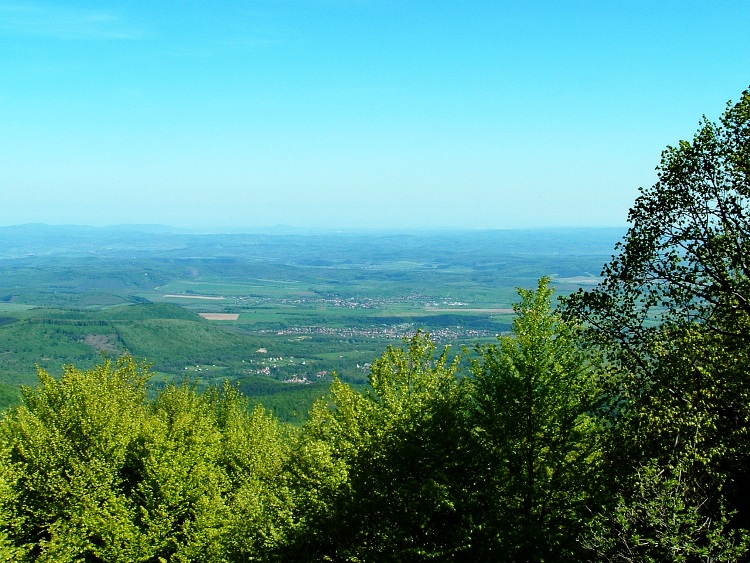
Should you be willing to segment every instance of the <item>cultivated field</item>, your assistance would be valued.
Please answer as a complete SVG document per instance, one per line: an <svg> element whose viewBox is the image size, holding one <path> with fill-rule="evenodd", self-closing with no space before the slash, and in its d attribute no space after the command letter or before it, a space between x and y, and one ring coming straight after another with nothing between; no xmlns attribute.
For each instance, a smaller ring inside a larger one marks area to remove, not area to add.
<svg viewBox="0 0 750 563"><path fill-rule="evenodd" d="M227 321L236 321L239 317L239 313L198 313L201 317L208 320Z"/></svg>

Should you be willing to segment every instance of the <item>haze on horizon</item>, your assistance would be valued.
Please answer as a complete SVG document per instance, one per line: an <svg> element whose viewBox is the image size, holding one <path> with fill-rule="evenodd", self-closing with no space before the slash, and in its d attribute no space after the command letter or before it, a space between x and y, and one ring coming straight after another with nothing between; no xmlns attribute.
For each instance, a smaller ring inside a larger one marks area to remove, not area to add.
<svg viewBox="0 0 750 563"><path fill-rule="evenodd" d="M557 2L275 0L201 3L94 2L84 7L31 0L23 3L0 1L0 124L0 192L0 226L33 223L104 225L157 223L186 228L255 228L282 224L302 228L508 228L623 225L639 187L653 184L661 150L693 135L703 114L714 120L750 83L750 4L744 1L690 2L663 1Z"/></svg>

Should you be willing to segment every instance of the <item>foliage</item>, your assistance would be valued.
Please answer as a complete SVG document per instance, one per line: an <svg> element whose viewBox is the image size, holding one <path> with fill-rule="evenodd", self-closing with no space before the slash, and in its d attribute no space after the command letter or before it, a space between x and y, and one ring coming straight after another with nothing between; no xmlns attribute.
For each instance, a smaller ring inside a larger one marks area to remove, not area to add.
<svg viewBox="0 0 750 563"><path fill-rule="evenodd" d="M750 271L747 260L750 249L750 92L744 92L736 105L729 104L718 124L704 119L692 142L683 141L663 152L656 185L642 190L628 216L632 224L616 255L604 269L602 282L590 292L581 291L567 302L568 313L588 323L591 346L601 346L617 373L608 390L610 430L605 457L611 499L606 508L614 517L596 519L588 545L601 556L613 560L684 561L743 560L747 558L746 530L750 525L747 497L750 490L750 381L747 376L750 317Z"/></svg>
<svg viewBox="0 0 750 563"><path fill-rule="evenodd" d="M662 339L651 343L650 359L651 367L647 380L639 372L621 369L610 390L611 404L617 404L617 409L612 411L605 452L608 489L613 495L603 517L596 519L591 529L596 539L587 539L586 543L602 557L618 560L639 553L635 560L674 561L739 561L749 546L745 539L746 518L748 443L747 426L750 404L745 369L749 357L741 351L727 353L727 336L704 330L699 324L680 328L662 328Z"/></svg>
<svg viewBox="0 0 750 563"><path fill-rule="evenodd" d="M492 554L508 561L580 561L581 552L576 540L594 505L599 482L601 424L595 412L601 395L601 368L596 358L581 348L577 328L563 321L551 306L552 289L547 278L542 278L536 290L518 290L522 300L514 306L517 317L512 328L512 335L498 337L498 343L480 347L473 367L474 377L472 393L475 428L481 447L485 471L477 495L485 515L483 560Z"/></svg>
<svg viewBox="0 0 750 563"><path fill-rule="evenodd" d="M688 461L682 460L678 466L666 466L653 459L636 470L633 477L634 490L618 495L612 510L598 515L589 522L589 531L583 542L583 546L595 553L598 561L628 561L644 563L702 561L733 563L744 560L750 543L750 537L746 531L734 529L730 522L733 513L723 506L715 519L706 515L701 506L713 495L705 483L696 484Z"/></svg>
<svg viewBox="0 0 750 563"><path fill-rule="evenodd" d="M301 488L321 490L320 501L302 515L307 529L298 539L296 558L305 554L305 560L378 561L417 561L458 557L470 547L471 512L468 506L467 488L472 479L470 441L465 412L467 386L456 378L457 361L449 362L447 349L435 357L435 345L423 334L418 333L409 342L406 350L391 347L373 364L370 379L371 389L362 395L338 380L332 386L330 402L318 402L311 413L300 451L317 453L305 466L313 468L299 473ZM319 467L329 467L331 472L311 481L311 476L320 475Z"/></svg>
<svg viewBox="0 0 750 563"><path fill-rule="evenodd" d="M59 381L40 370L38 389L24 389L24 405L9 412L0 425L0 438L6 455L0 461L0 514L2 521L0 548L15 549L17 560L58 561L98 560L115 561L227 561L227 553L242 560L257 556L277 541L284 517L283 495L275 484L285 455L281 428L259 408L248 414L246 403L231 386L198 396L192 386L168 386L152 402L146 399L147 368L126 356L83 371L68 366Z"/></svg>
<svg viewBox="0 0 750 563"><path fill-rule="evenodd" d="M600 331L622 343L635 346L644 340L644 333L655 329L655 321L677 324L699 322L705 326L723 332L730 331L738 339L747 340L747 317L750 312L750 126L750 91L745 91L737 104L729 104L718 125L704 119L692 142L682 141L675 147L667 147L658 168L658 182L650 188L643 188L629 214L630 227L623 242L617 245L618 253L604 269L602 283L592 291L579 293L571 303L575 311Z"/></svg>

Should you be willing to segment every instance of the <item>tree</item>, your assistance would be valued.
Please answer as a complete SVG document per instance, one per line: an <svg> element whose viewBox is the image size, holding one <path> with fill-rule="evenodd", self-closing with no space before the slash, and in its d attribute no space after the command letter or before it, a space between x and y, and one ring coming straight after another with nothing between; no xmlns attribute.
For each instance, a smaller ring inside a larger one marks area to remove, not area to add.
<svg viewBox="0 0 750 563"><path fill-rule="evenodd" d="M472 511L468 507L468 489L472 476L471 436L466 421L466 385L456 378L457 361L449 362L446 349L436 358L434 344L424 334L418 333L408 341L407 350L390 347L372 366L369 390L362 394L336 379L332 386L330 400L316 403L304 432L296 474L298 489L319 491L311 505L299 503L305 510L301 516L304 526L296 546L295 560L374 561L406 561L445 560L465 554L470 545Z"/></svg>
<svg viewBox="0 0 750 563"><path fill-rule="evenodd" d="M745 91L736 105L729 104L718 125L704 119L692 142L682 141L675 147L668 147L662 154L657 183L649 188L642 188L628 217L631 226L611 262L604 267L602 283L592 291L582 291L569 303L569 307L602 333L624 345L637 346L649 331L658 330L658 325L699 322L707 328L730 335L745 342L750 338L747 328L750 302L750 93Z"/></svg>
<svg viewBox="0 0 750 563"><path fill-rule="evenodd" d="M13 494L4 508L14 515L5 530L14 545L27 551L29 559L43 561L69 561L94 551L111 561L138 560L142 555L133 521L132 509L118 490L119 472L124 462L128 446L139 432L144 413L146 368L124 357L117 362L108 361L85 373L68 365L59 381L39 370L40 385L37 390L25 388L23 394L25 405L10 412L0 426L0 436L7 453L5 468L11 468L16 477L10 484Z"/></svg>
<svg viewBox="0 0 750 563"><path fill-rule="evenodd" d="M601 284L589 291L580 291L566 302L567 313L587 324L591 345L600 345L618 374L608 389L611 431L606 454L614 511L626 520L608 520L610 527L596 537L620 537L605 550L599 545L600 556L626 558L637 543L640 560L738 560L746 548L743 529L750 525L750 440L750 382L746 370L750 357L750 97L746 90L736 104L729 103L718 124L704 119L692 141L684 141L663 151L656 185L642 190L629 214L630 228L604 272ZM674 527L657 526L659 499L668 499L683 495L685 503L671 514Z"/></svg>
<svg viewBox="0 0 750 563"><path fill-rule="evenodd" d="M712 484L696 481L690 460L683 458L676 466L652 460L638 467L635 472L633 489L617 496L616 502L609 510L599 513L588 523L589 530L581 543L596 555L596 561L657 563L669 561L682 562L712 562L734 563L746 560L749 538L746 532L732 528L730 512L720 510L716 518L706 514L701 506L712 496L704 488Z"/></svg>
<svg viewBox="0 0 750 563"><path fill-rule="evenodd" d="M609 424L604 442L604 467L609 501L590 527L591 535L583 542L596 552L598 560L621 561L745 561L748 545L743 509L746 505L748 386L745 367L747 358L726 352L725 335L718 335L697 324L680 327L662 327L660 332L652 332L647 353L648 372L622 361L607 391Z"/></svg>
<svg viewBox="0 0 750 563"><path fill-rule="evenodd" d="M287 535L293 527L293 494L287 486L285 467L290 456L293 433L279 424L276 418L259 406L250 410L248 400L240 394L237 388L226 382L222 389L210 388L200 397L211 409L222 438L221 452L217 462L226 475L228 482L224 496L230 511L220 542L224 556L229 561L270 560L277 547L287 542Z"/></svg>
<svg viewBox="0 0 750 563"><path fill-rule="evenodd" d="M24 405L10 411L0 424L0 560L35 561L242 561L262 557L283 540L289 521L291 496L284 490L282 472L287 455L284 433L273 418L260 408L248 412L246 402L231 385L199 395L192 385L171 385L160 390L152 401L147 398L148 367L127 356L84 371L68 366L58 381L40 369L37 389L24 389Z"/></svg>
<svg viewBox="0 0 750 563"><path fill-rule="evenodd" d="M472 393L475 430L481 443L484 472L478 494L477 506L483 506L484 550L478 558L484 560L519 561L581 561L581 550L577 540L590 513L595 508L600 460L600 423L596 411L601 391L600 385L601 369L597 359L581 348L578 328L564 321L552 308L550 300L553 293L548 278L541 278L536 290L518 290L522 300L513 307L517 315L512 327L512 335L498 337L498 343L478 347L479 357L473 364L474 379Z"/></svg>

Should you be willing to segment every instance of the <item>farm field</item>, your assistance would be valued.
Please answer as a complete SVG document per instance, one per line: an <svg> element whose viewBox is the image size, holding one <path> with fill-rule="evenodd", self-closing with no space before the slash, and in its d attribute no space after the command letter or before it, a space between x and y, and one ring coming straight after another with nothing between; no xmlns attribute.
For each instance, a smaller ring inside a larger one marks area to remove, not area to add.
<svg viewBox="0 0 750 563"><path fill-rule="evenodd" d="M117 228L100 229L33 225L0 229L0 403L6 405L19 401L18 386L34 384L37 366L57 376L67 363L84 368L102 360L102 353L112 356L128 353L152 364L154 386L187 379L202 387L233 380L254 401L268 405L282 420L301 421L311 401L325 393L334 373L357 386L366 384L369 364L389 345L400 345L402 339L417 330L429 332L437 342L456 350L489 340L509 328L517 288L534 287L539 276L550 275L560 295L596 282L599 271L624 231L615 229L565 229L422 233L283 233L195 235L167 229Z"/></svg>

